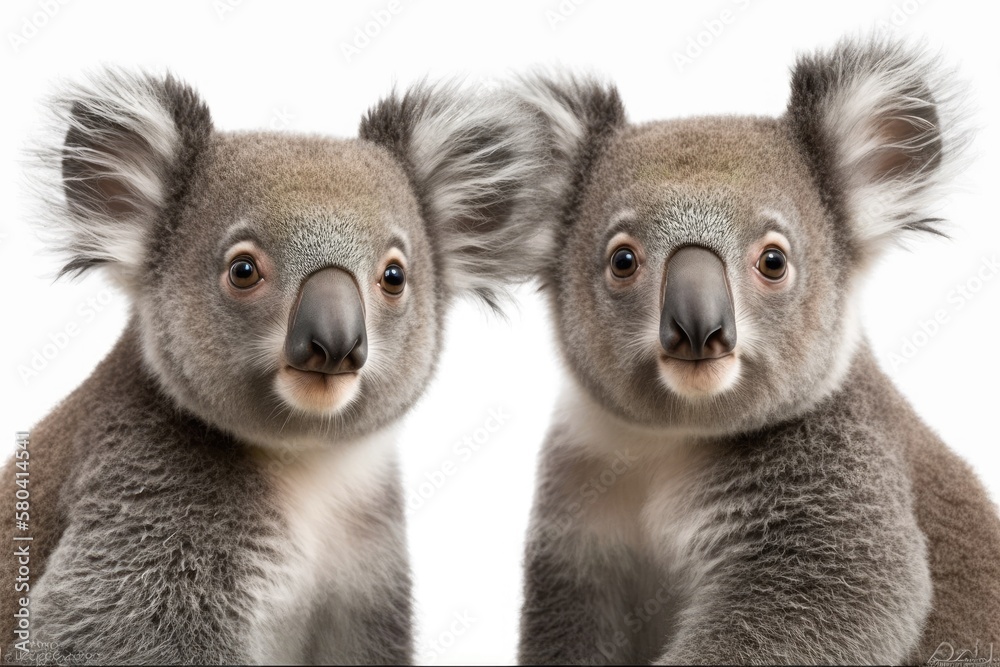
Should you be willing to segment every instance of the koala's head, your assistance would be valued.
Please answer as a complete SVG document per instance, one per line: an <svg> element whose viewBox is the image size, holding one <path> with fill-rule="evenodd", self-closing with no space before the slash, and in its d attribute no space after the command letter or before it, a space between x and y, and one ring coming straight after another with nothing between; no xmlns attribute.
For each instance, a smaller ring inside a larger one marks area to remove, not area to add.
<svg viewBox="0 0 1000 667"><path fill-rule="evenodd" d="M66 131L63 142L48 151L61 167L61 202L54 218L60 248L69 256L62 272L76 274L101 265L109 269L132 301L133 321L146 369L179 405L220 428L257 444L293 443L364 434L397 418L417 399L431 375L440 346L445 307L453 296L468 291L495 305L505 283L529 274L533 247L522 216L535 169L527 110L510 97L453 86L421 86L383 100L363 118L358 140L271 133L216 132L208 110L192 89L174 79L112 71L69 90L57 104Z"/></svg>
<svg viewBox="0 0 1000 667"><path fill-rule="evenodd" d="M844 42L832 51L801 58L794 67L787 113L781 117L709 117L640 124L628 124L616 90L594 81L537 77L525 80L522 92L551 125L548 148L562 167L556 178L561 185L552 262L542 272L553 302L560 346L571 371L594 398L625 418L652 426L670 426L698 432L735 432L798 414L837 387L844 376L860 336L854 312L857 279L882 247L907 231L936 231L928 210L959 143L951 138L947 106L952 100L931 60L893 44Z"/></svg>

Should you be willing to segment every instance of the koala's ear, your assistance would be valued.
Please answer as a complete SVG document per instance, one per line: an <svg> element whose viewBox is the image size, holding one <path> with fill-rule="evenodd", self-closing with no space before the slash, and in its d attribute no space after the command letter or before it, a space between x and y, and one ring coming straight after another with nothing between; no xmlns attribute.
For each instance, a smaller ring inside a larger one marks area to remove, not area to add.
<svg viewBox="0 0 1000 667"><path fill-rule="evenodd" d="M831 51L801 57L793 70L787 119L806 154L825 202L850 228L851 238L862 247L894 238L904 231L928 231L940 233L932 210L967 140L955 111L958 105L953 76L922 51L896 43L873 41L844 41Z"/></svg>
<svg viewBox="0 0 1000 667"><path fill-rule="evenodd" d="M472 293L496 309L509 284L531 278L542 255L537 237L545 232L532 205L537 200L546 167L543 151L544 137L538 118L517 97L504 90L462 86L453 83L414 86L401 96L393 93L370 109L360 123L359 136L388 148L404 166L422 208L449 293Z"/></svg>
<svg viewBox="0 0 1000 667"><path fill-rule="evenodd" d="M518 93L542 118L546 129L548 149L553 164L548 191L555 196L555 220L563 226L572 224L586 188L590 171L610 137L627 123L624 106L617 89L611 84L589 76L580 77L564 72L538 73L520 78Z"/></svg>
<svg viewBox="0 0 1000 667"><path fill-rule="evenodd" d="M141 266L152 235L171 204L183 194L186 174L199 147L206 141L212 127L208 110L189 87L172 78L108 70L83 83L69 86L53 101L57 127L64 131L62 144L42 147L42 158L60 171L63 196L50 216L55 244L68 258L60 274L77 275L95 266L106 265L128 286Z"/></svg>

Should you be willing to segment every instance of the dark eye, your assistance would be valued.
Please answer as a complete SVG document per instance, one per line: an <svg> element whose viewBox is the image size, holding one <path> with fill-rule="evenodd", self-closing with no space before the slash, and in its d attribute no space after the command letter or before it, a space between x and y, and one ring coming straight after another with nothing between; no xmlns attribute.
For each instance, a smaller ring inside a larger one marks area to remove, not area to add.
<svg viewBox="0 0 1000 667"><path fill-rule="evenodd" d="M229 271L230 284L239 289L246 289L252 287L262 280L257 267L252 258L248 256L240 256L232 261Z"/></svg>
<svg viewBox="0 0 1000 667"><path fill-rule="evenodd" d="M402 267L397 264L391 263L385 269L380 284L383 290L387 293L394 296L401 294L404 288L405 282L405 275Z"/></svg>
<svg viewBox="0 0 1000 667"><path fill-rule="evenodd" d="M625 245L616 249L611 258L611 270L613 275L618 278L627 278L633 275L638 267L638 261L634 251Z"/></svg>
<svg viewBox="0 0 1000 667"><path fill-rule="evenodd" d="M763 276L771 280L777 281L785 276L787 268L787 261L783 252L779 249L775 247L771 247L764 250L757 262L757 268Z"/></svg>

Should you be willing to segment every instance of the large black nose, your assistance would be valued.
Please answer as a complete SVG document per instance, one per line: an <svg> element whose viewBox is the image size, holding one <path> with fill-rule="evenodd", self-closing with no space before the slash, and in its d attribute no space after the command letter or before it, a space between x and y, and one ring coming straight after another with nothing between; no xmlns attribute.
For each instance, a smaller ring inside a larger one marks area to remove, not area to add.
<svg viewBox="0 0 1000 667"><path fill-rule="evenodd" d="M732 297L726 277L724 264L714 252L700 246L687 246L675 252L668 262L664 298L661 314L659 335L662 348L669 357L685 360L698 360L722 357L732 352L736 343L736 326Z"/></svg>
<svg viewBox="0 0 1000 667"><path fill-rule="evenodd" d="M289 365L300 370L334 374L354 372L363 366L367 357L367 339L363 304L358 287L351 274L342 269L329 267L312 274L302 284L297 301L291 310L285 344L285 356Z"/></svg>

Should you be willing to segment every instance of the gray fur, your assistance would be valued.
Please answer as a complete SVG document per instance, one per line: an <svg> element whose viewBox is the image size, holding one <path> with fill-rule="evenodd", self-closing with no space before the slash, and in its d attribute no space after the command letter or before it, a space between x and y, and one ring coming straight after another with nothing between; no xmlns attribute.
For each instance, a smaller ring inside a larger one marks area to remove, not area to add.
<svg viewBox="0 0 1000 667"><path fill-rule="evenodd" d="M611 126L593 133L594 109L616 109L617 93L608 85L565 77L529 79L520 92L551 125L550 141L537 149L555 157L548 188L559 196L538 206L551 212L553 261L540 272L549 294L561 352L571 379L544 447L526 557L520 657L522 663L924 663L943 640L968 649L1000 642L1000 518L980 483L918 418L875 364L856 322L857 287L878 250L905 232L937 230L929 211L964 143L941 69L921 52L894 44L847 40L829 52L803 58L795 68L789 112L781 118L711 117L633 125L619 112L601 114ZM737 314L736 371L704 395L687 390L662 361L657 337L665 267L673 251L686 245L705 246L723 259ZM793 274L777 288L755 274L755 255L775 231L784 235ZM610 240L621 232L642 258L634 280L616 283L608 271ZM960 480L943 476L942 469L964 472Z"/></svg>
<svg viewBox="0 0 1000 667"><path fill-rule="evenodd" d="M343 140L269 133L216 132L206 107L192 90L174 79L109 71L68 90L56 104L63 136L41 150L63 191L47 214L54 244L66 255L65 274L106 267L129 294L133 312L122 339L89 379L32 431L32 517L38 527L32 547L32 639L94 663L408 663L412 656L410 581L398 466L391 440L393 427L424 390L435 368L446 307L462 289L472 256L493 285L492 292L474 284L466 291L494 298L505 282L525 274L510 258L517 256L526 212L499 204L507 197L516 202L536 165L516 148L525 127L538 129L527 107L510 98L494 98L511 113L502 125L467 113L481 102L472 89L418 87L407 96L421 99L431 118L407 113L393 96L366 118L384 133ZM298 385L281 385L282 372L297 377L281 356L288 320L303 280L330 265L351 272L364 303L369 355L348 395L324 388L322 409L299 401ZM226 282L231 255L249 246L265 278L249 295L233 291ZM390 253L405 266L406 287L399 297L386 296L378 284ZM8 640L17 598L9 592L0 600ZM383 139L392 132L406 137L403 152ZM410 156L435 156L432 174ZM10 461L3 479L14 480ZM10 553L4 567L17 568Z"/></svg>
<svg viewBox="0 0 1000 667"><path fill-rule="evenodd" d="M545 227L539 224L540 216L533 208L544 192L541 178L545 163L534 149L545 138L541 127L528 119L529 109L515 97L501 92L479 89L473 95L453 83L413 88L400 97L394 93L371 109L361 123L360 137L384 145L398 156L412 181L430 230L448 290L453 293L471 292L496 309L510 280L530 278L548 245Z"/></svg>

